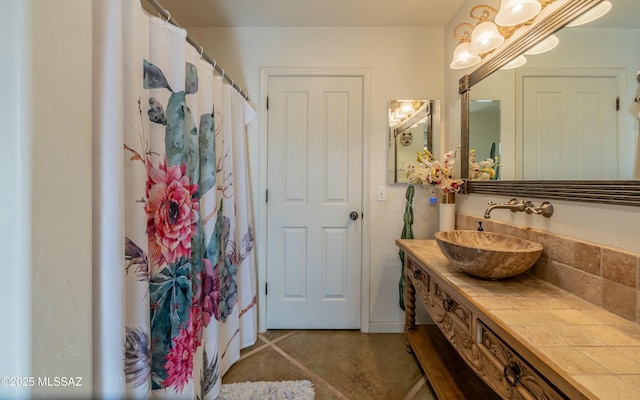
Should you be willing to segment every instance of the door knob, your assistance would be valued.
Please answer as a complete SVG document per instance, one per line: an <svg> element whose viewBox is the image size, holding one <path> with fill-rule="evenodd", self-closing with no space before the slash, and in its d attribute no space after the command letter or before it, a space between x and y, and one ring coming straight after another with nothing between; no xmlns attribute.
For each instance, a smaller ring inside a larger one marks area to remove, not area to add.
<svg viewBox="0 0 640 400"><path fill-rule="evenodd" d="M359 215L359 213L355 211L352 211L349 216L350 216L350 219L354 221L358 219Z"/></svg>

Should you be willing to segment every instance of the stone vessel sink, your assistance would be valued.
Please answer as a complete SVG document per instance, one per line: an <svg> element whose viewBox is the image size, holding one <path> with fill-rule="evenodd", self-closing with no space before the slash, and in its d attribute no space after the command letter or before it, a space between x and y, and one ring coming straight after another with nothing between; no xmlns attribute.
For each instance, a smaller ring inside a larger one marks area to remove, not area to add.
<svg viewBox="0 0 640 400"><path fill-rule="evenodd" d="M436 232L435 237L441 250L451 264L461 271L474 276L487 279L498 279L511 277L527 271L537 260L541 255L543 248L541 244L516 237L497 233L484 232L465 230L455 230Z"/></svg>

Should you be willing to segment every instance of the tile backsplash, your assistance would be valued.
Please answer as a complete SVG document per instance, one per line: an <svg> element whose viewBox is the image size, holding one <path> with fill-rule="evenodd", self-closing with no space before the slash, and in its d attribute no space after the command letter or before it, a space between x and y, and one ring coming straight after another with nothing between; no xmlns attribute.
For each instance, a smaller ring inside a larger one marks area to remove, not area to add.
<svg viewBox="0 0 640 400"><path fill-rule="evenodd" d="M485 231L507 234L537 242L543 245L543 253L529 273L553 284L609 311L629 320L640 323L640 254L560 235L556 235L526 227L521 227L456 213L456 229L476 230L480 221Z"/></svg>

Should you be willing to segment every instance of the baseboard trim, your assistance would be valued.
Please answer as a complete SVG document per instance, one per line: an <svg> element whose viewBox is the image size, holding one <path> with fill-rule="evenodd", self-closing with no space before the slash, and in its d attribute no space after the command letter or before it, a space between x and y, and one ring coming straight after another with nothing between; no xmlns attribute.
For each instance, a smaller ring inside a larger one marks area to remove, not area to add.
<svg viewBox="0 0 640 400"><path fill-rule="evenodd" d="M400 322L370 322L369 327L369 333L404 333L404 321ZM433 324L433 321L429 320L430 321L416 321L416 324L422 325L423 324Z"/></svg>
<svg viewBox="0 0 640 400"><path fill-rule="evenodd" d="M404 322L370 322L369 327L369 333L404 333Z"/></svg>

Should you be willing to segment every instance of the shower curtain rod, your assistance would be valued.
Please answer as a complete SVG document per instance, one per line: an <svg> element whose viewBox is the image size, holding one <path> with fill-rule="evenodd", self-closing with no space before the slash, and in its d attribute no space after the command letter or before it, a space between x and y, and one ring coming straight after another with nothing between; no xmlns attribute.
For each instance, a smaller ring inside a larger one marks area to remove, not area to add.
<svg viewBox="0 0 640 400"><path fill-rule="evenodd" d="M192 46L200 51L200 56L210 63L219 74L236 90L237 90L246 101L250 101L249 97L225 72L217 63L217 62L207 55L204 51L203 47L187 34L186 39ZM171 17L171 13L155 0L147 0L161 15L165 17L168 22L179 28L184 29Z"/></svg>

